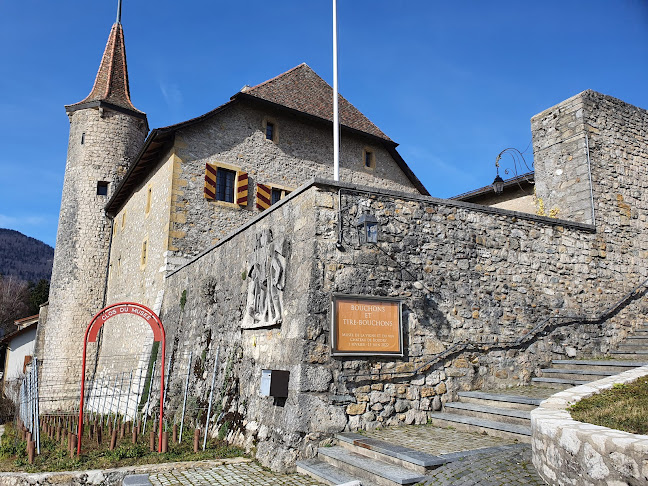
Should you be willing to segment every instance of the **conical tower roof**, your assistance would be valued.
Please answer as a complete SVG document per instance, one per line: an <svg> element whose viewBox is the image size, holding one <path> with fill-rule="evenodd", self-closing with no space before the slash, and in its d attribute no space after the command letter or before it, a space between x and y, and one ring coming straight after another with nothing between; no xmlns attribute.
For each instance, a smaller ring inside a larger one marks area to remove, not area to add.
<svg viewBox="0 0 648 486"><path fill-rule="evenodd" d="M127 111L139 117L146 115L134 107L130 99L128 75L123 28L121 22L117 21L112 27L97 75L91 93L82 101L65 107L68 112L92 106L103 104L117 108L121 111Z"/></svg>

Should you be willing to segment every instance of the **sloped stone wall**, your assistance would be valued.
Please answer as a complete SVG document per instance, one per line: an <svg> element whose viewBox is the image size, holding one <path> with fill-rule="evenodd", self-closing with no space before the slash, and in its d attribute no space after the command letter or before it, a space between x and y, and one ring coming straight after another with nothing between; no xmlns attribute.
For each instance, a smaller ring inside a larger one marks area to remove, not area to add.
<svg viewBox="0 0 648 486"><path fill-rule="evenodd" d="M195 396L206 397L213 357L220 346L222 404L238 431L230 436L255 449L261 462L276 469L288 469L297 457L312 455L317 442L335 431L428 421L428 413L453 397L457 390L520 385L554 358L587 354L601 355L646 314L642 303L632 301L604 323L571 322L568 326L551 326L528 345L508 346L548 316L592 316L598 314L637 282L621 287L598 250L602 238L590 226L468 204L321 181L310 184L168 277L162 315L174 345L176 376L184 376L186 349L202 355L202 365L192 367L196 374ZM402 298L405 357L332 357L330 340L331 296L336 293ZM268 229L291 243L286 263L285 316L282 325L264 329L241 329L248 289L244 277L258 234ZM261 369L288 369L291 373L288 399L282 402L258 395ZM378 245L359 245L354 227L358 208L368 208L381 221ZM470 341L493 348L485 351L459 353L415 374L409 373L454 344ZM605 234L611 246L624 238L619 234ZM342 210L341 238L338 227L339 206ZM181 307L183 291L187 302ZM232 373L224 380L228 366Z"/></svg>
<svg viewBox="0 0 648 486"><path fill-rule="evenodd" d="M634 434L576 421L571 418L568 408L581 400L619 384L630 383L648 374L648 367L640 367L584 385L572 388L556 394L541 403L539 407L531 412L533 463L541 477L550 484L595 485L611 485L644 484L648 481L648 464L646 460L646 450L648 450L648 436Z"/></svg>

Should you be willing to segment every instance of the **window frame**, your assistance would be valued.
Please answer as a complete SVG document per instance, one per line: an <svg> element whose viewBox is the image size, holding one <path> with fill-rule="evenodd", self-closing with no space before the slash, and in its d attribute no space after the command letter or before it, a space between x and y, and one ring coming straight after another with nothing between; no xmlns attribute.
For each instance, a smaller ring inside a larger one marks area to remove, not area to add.
<svg viewBox="0 0 648 486"><path fill-rule="evenodd" d="M369 147L364 147L362 155L362 165L363 169L368 170L375 170L376 166L376 161L375 150ZM369 159L369 165L366 164Z"/></svg>

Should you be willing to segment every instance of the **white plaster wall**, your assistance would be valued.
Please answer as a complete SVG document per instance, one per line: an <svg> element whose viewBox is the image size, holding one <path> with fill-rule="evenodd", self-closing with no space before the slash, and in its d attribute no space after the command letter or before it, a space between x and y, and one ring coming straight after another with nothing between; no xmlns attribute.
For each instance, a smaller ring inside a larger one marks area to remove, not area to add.
<svg viewBox="0 0 648 486"><path fill-rule="evenodd" d="M23 333L11 340L8 349L7 364L5 372L5 381L8 381L17 379L22 375L25 356L32 356L34 353L36 333L36 327Z"/></svg>

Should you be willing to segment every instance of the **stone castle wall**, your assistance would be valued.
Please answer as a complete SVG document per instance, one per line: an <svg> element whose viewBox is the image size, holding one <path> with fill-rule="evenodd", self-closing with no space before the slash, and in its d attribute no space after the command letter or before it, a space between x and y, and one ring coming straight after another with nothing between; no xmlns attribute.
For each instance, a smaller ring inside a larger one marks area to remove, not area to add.
<svg viewBox="0 0 648 486"><path fill-rule="evenodd" d="M103 305L111 227L110 222L105 216L103 208L129 163L138 152L146 133L146 121L106 109L102 114L96 108L70 112L70 134L63 192L50 290L48 320L39 331L36 354L43 359L43 381L55 384L63 383L65 376L79 376L83 333L90 320ZM98 181L108 182L108 196L97 195Z"/></svg>
<svg viewBox="0 0 648 486"><path fill-rule="evenodd" d="M619 125L630 123L622 106L617 119L617 101L597 94L598 102L588 101L582 115L599 133L592 131L590 150L597 225L526 214L451 201L328 182L314 183L231 234L214 248L168 277L161 315L174 342L172 368L178 370L169 390L179 390L188 348L201 349L202 365L194 367L193 396L207 398L207 376L218 347L221 351L220 402L239 439L256 448L258 459L276 469L288 468L297 456L309 456L320 439L338 430L426 422L429 413L464 389L513 386L524 383L552 359L604 354L647 316L646 301L631 298L612 314L603 312L647 277L644 188L648 180L637 168L646 165L643 144L634 145L637 134L645 133L640 116L626 130L634 135L627 150ZM331 296L336 293L402 298L405 357L336 358L331 356L330 329ZM271 228L274 238L287 238L284 323L265 329L244 329L248 284L245 279L259 233ZM261 369L290 370L289 398L282 402L258 396ZM378 245L359 245L354 226L360 208L368 208L381 222ZM410 373L453 345L468 342L481 346L448 356L417 373ZM524 344L514 343L549 318L549 327ZM337 227L341 208L341 236ZM587 319L604 316L598 323Z"/></svg>

